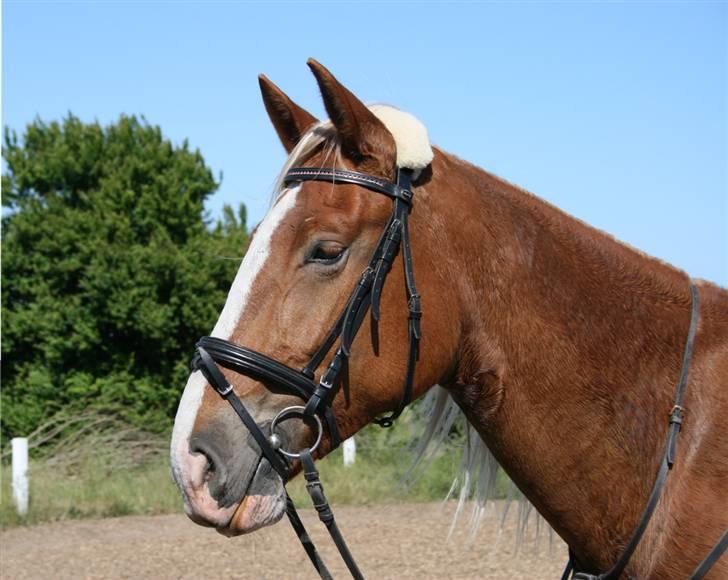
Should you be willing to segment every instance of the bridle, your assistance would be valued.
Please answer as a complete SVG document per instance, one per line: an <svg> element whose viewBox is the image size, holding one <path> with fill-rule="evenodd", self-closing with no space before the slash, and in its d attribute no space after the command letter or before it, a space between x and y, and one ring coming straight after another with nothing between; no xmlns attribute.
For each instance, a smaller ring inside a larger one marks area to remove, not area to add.
<svg viewBox="0 0 728 580"><path fill-rule="evenodd" d="M397 408L386 416L374 419L381 427L390 427L411 400L415 368L419 353L421 306L415 283L409 237L408 220L413 198L411 169L398 168L396 183L367 174L332 168L293 168L284 177L285 184L309 181L321 181L337 184L355 184L393 199L392 211L368 264L340 314L322 343L302 370L298 370L256 351L219 338L204 337L199 340L192 367L201 371L212 387L232 406L260 448L262 454L286 484L289 477L290 459L300 459L307 483L306 487L321 521L325 524L352 576L358 580L363 577L346 544L327 501L312 455L321 442L325 429L328 433L331 450L339 446L341 439L331 405L348 365L352 344L367 313L371 313L372 340L375 352L379 351L378 330L381 294L385 280L398 250L402 250L408 310L408 353L403 395ZM697 287L691 283L691 318L674 405L669 414L668 435L657 476L643 513L628 543L614 565L605 573L594 575L582 570L572 550L561 580L615 580L621 576L644 533L660 498L667 476L675 463L677 441L683 418L683 401L697 327L699 308ZM230 369L300 398L306 404L286 407L277 414L267 427L267 434L253 419L217 365ZM317 433L314 444L296 453L283 448L281 438L274 428L289 416L299 416L316 425ZM309 537L292 501L286 491L286 513L301 543L321 578L330 579L330 574ZM701 579L728 548L728 529L690 576L691 580ZM338 339L339 344L327 368L316 383L315 373Z"/></svg>
<svg viewBox="0 0 728 580"><path fill-rule="evenodd" d="M375 353L379 352L378 327L382 289L396 254L401 249L403 259L408 315L408 357L402 397L396 409L373 421L383 427L390 427L411 400L415 368L419 355L421 304L415 283L408 225L409 214L412 208L412 170L398 167L396 183L363 173L339 169L303 167L290 169L284 177L285 185L307 181L321 181L337 184L354 184L391 198L393 202L391 214L372 255L344 307L322 343L302 370L297 370L264 354L220 338L202 337L197 344L197 352L192 363L193 369L200 370L210 384L234 409L260 448L262 454L286 484L290 474L290 459L300 459L307 483L306 487L321 520L325 524L353 578L364 579L339 530L325 496L312 456L327 430L331 449L338 447L341 439L331 405L347 369L352 344L368 312L371 317L372 341ZM254 420L220 370L219 365L303 399L304 405L289 406L278 412L265 431ZM280 422L294 415L316 425L317 433L314 444L297 452L284 449L282 439L275 429ZM286 513L312 563L322 578L331 579L330 574L309 537L290 497L286 494ZM316 383L315 373L338 339L339 343L329 364Z"/></svg>

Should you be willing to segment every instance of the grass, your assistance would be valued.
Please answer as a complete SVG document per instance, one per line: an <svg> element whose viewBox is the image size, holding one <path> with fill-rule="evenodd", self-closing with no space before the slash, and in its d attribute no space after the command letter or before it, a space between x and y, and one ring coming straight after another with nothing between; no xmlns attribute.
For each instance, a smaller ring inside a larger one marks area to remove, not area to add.
<svg viewBox="0 0 728 580"><path fill-rule="evenodd" d="M450 488L460 458L455 453L443 454L437 457L425 474L411 482L403 481L414 457L408 450L401 449L379 456L366 453L358 455L356 464L344 467L340 449L318 463L325 494L332 504L345 504L362 505L403 501L439 501L445 498ZM310 499L305 489L305 480L301 476L295 478L288 486L289 493L296 504L302 507L310 507Z"/></svg>
<svg viewBox="0 0 728 580"><path fill-rule="evenodd" d="M30 468L30 499L28 514L24 518L17 514L13 501L8 465L4 465L0 497L0 528L72 519L113 517L136 514L182 513L182 502L171 477L168 460L161 457L144 465L128 469L112 469L100 462L89 461L75 474L66 473L42 460L32 461ZM412 456L401 452L400 461L393 461L391 457L381 459L361 454L353 466L344 467L341 452L337 451L325 459L318 462L327 497L334 504L369 504L403 501L425 501L442 500L449 490L456 465L452 454L444 454L435 460L426 475L408 486L402 480ZM305 490L303 477L299 475L289 485L289 492L298 506L305 508L310 506L310 500Z"/></svg>
<svg viewBox="0 0 728 580"><path fill-rule="evenodd" d="M13 501L8 465L4 465L0 498L0 528L59 520L110 517L137 514L181 513L182 507L180 496L171 478L168 460L161 457L144 465L128 469L110 469L101 462L88 461L76 474L65 473L42 460L32 461L30 468L30 500L28 514L23 518L17 514ZM409 487L401 481L404 474L403 462L386 461L361 455L353 466L345 467L338 451L318 463L327 496L334 504L365 504L401 501L427 501L444 499L450 486L455 466L451 455L444 455L436 460L427 474ZM298 505L305 508L311 504L302 477L296 477L289 485L289 492Z"/></svg>
<svg viewBox="0 0 728 580"><path fill-rule="evenodd" d="M30 464L30 494L29 511L24 518L16 513L12 498L10 467L6 459L0 466L0 528L62 520L171 513L182 513L182 501L171 477L167 451L167 438L159 437L150 441L149 433L144 435L145 448L140 453L139 436L109 439L108 430L102 439L98 434L88 439L75 438L72 445L56 445L61 451L37 457ZM340 449L318 463L326 494L332 505L440 501L447 496L460 461L459 444L451 442L444 446L426 470L413 481L406 482L405 477L414 459L410 444L416 437L413 420L404 416L402 423L389 431L370 426L357 436L357 460L353 466L344 467ZM287 487L297 505L303 508L311 506L302 475L298 476ZM504 475L498 486L502 494L505 490L506 481Z"/></svg>
<svg viewBox="0 0 728 580"><path fill-rule="evenodd" d="M181 511L181 501L171 478L168 464L159 459L145 465L127 469L108 470L108 466L90 461L76 474L65 473L41 461L32 461L30 467L30 497L28 513L25 517L18 516L13 502L8 465L4 465L0 497L0 527L5 528L20 525L70 519L111 517L134 514L155 514Z"/></svg>

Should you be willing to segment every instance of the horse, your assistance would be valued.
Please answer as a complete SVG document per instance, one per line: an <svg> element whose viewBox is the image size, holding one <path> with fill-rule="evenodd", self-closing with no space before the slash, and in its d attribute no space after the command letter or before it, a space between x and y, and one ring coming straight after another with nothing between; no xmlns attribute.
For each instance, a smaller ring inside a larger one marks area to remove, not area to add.
<svg viewBox="0 0 728 580"><path fill-rule="evenodd" d="M430 144L426 127L411 114L388 106L366 106L317 61L309 60L330 120L319 121L261 74L259 79L265 109L289 157L277 181L272 206L256 229L211 337L198 343L197 362L181 397L171 440L172 471L190 519L234 537L277 522L287 511L285 479L303 469L310 484L314 462L371 422L391 424L404 406L439 385L456 404L516 486L570 548L572 566L583 573L613 570L599 577L684 578L693 573L712 549L712 578L728 578L728 558L719 559L728 516L728 291L647 255L570 216L527 191ZM357 293L377 255L380 263L386 271L371 294ZM620 569L611 568L628 546L630 553ZM629 541L643 527L634 547ZM342 333L340 347L329 352Z"/></svg>

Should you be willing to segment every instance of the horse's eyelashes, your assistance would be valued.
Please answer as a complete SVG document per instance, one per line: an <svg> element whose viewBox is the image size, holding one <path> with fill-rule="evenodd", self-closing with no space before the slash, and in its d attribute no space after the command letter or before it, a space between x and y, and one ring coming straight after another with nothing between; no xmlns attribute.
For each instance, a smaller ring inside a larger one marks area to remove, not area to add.
<svg viewBox="0 0 728 580"><path fill-rule="evenodd" d="M333 265L339 262L344 256L347 250L346 247L334 242L316 242L312 247L307 254L306 261L308 263L317 263L327 265Z"/></svg>

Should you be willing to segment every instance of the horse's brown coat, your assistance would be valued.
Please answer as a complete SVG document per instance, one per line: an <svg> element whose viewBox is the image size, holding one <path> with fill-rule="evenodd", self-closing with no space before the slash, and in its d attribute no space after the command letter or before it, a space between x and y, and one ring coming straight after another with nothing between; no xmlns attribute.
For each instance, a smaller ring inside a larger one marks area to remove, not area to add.
<svg viewBox="0 0 728 580"><path fill-rule="evenodd" d="M422 351L416 374L416 396L437 382L449 390L511 478L560 535L573 547L581 564L596 572L608 569L628 539L645 504L658 467L690 318L689 278L683 272L628 247L524 191L448 153L436 149L434 161L417 182L410 226L416 274L424 308ZM249 315L230 338L294 366L301 366L321 341L365 265L390 210L390 201L356 186L304 183L299 202L274 238L274 251L254 290ZM700 281L700 322L685 401L686 412L676 463L649 528L627 571L641 578L685 578L728 526L728 293L711 283ZM380 327L381 353L374 356L366 322L354 343L348 383L336 398L334 408L343 436L353 434L380 413L395 407L401 396L406 354L406 310L399 257L385 286ZM393 179L395 153L391 136L379 121L320 64L311 63L349 168ZM286 106L285 94L263 87L267 109L287 149L310 117ZM226 374L260 421L291 402L244 377ZM323 273L303 264L303 256L314 240L332 240L350 248L347 264L340 271ZM225 403L209 388L194 429L204 429L226 412ZM318 150L305 164L318 167L332 161ZM714 579L728 576L727 557L712 572ZM311 435L300 431L299 443Z"/></svg>

